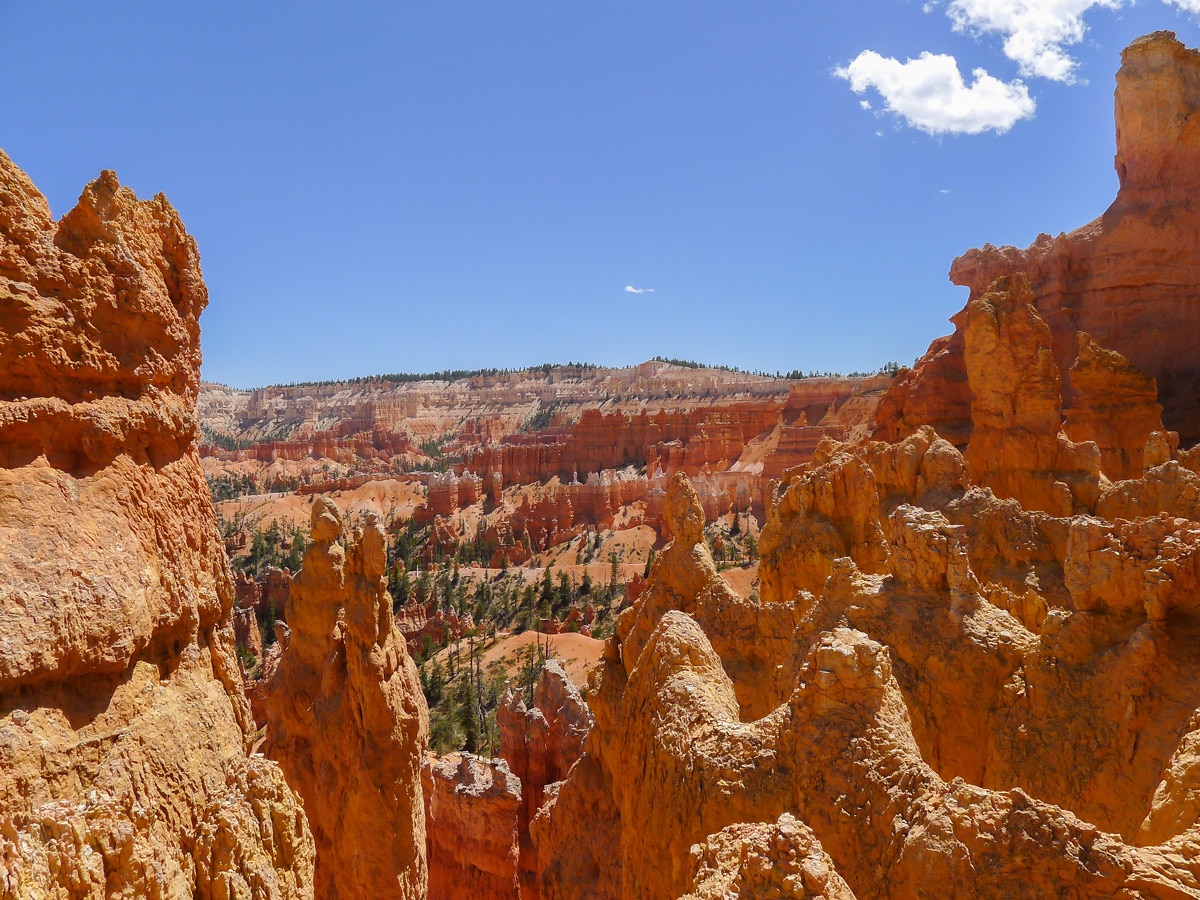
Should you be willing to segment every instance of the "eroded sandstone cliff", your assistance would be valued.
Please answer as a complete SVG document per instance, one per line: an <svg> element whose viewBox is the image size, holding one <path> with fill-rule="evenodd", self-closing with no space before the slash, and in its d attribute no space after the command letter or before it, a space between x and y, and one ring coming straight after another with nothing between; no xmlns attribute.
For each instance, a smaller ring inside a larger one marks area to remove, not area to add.
<svg viewBox="0 0 1200 900"><path fill-rule="evenodd" d="M534 826L544 897L674 897L738 880L737 865L751 849L722 850L734 836L744 841L788 815L804 826L770 840L793 860L825 854L857 897L1050 896L1190 896L1200 888L1197 868L1195 712L1200 703L1200 659L1190 593L1193 523L1152 519L1115 525L1092 518L1053 519L971 485L960 453L926 429L898 445L826 446L827 462L789 480L763 534L774 539L759 603L725 597L705 548L686 527L700 512L685 481L673 484L671 503L679 537L656 564L647 592L626 615L588 689L596 724L579 762ZM838 524L853 520L853 507L872 525L822 572L789 550L818 540L847 541ZM833 475L847 490L829 514L803 500Z"/></svg>
<svg viewBox="0 0 1200 900"><path fill-rule="evenodd" d="M1183 46L1171 32L1157 32L1134 41L1123 53L1116 87L1116 167L1120 185L1117 197L1100 218L1068 234L1042 235L1026 250L988 245L957 258L950 269L951 281L969 287L974 301L1000 276L1021 271L1030 283L1037 312L1051 332L1054 361L1065 376L1067 408L1078 404L1070 392L1072 367L1080 353L1077 333L1086 332L1100 346L1119 353L1137 369L1157 382L1164 424L1190 445L1200 438L1200 361L1193 350L1200 341L1200 320L1194 310L1196 284L1200 284L1200 205L1196 200L1200 179L1200 54ZM955 334L935 341L913 370L900 372L899 387L877 408L877 436L892 440L906 436L922 424L931 424L951 442L963 447L970 434L969 397L966 393L962 333L966 323L962 312L954 318Z"/></svg>
<svg viewBox="0 0 1200 900"><path fill-rule="evenodd" d="M313 842L303 808L274 763L246 754L255 734L233 649L233 586L196 450L200 351L198 317L208 301L195 244L164 196L141 202L108 171L86 187L77 206L58 222L26 175L0 152L0 897L123 897L313 897Z"/></svg>
<svg viewBox="0 0 1200 900"><path fill-rule="evenodd" d="M545 663L534 690L531 704L526 704L522 689L509 687L497 711L501 755L521 782L521 805L518 817L520 896L523 900L535 900L540 896L536 850L531 837L531 824L544 803L547 790L562 781L581 754L585 739L593 724L592 716L578 689L559 662L552 659Z"/></svg>
<svg viewBox="0 0 1200 900"><path fill-rule="evenodd" d="M430 900L451 900L468 897L478 900L515 900L519 895L519 815L522 804L522 782L511 773L504 759L487 760L468 754L456 754L446 757L428 757L424 770Z"/></svg>

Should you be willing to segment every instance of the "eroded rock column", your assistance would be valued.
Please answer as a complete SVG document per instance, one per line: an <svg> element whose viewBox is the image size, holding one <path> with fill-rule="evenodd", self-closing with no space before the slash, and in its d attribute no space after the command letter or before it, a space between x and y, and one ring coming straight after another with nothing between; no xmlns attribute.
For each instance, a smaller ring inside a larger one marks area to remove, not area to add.
<svg viewBox="0 0 1200 900"><path fill-rule="evenodd" d="M336 542L344 529L340 512L330 500L318 499L313 506L310 541L301 570L293 582L286 615L290 630L279 665L268 689L268 756L279 761L288 779L304 799L317 845L316 880L318 895L327 898L425 898L428 885L420 767L427 742L428 714L416 669L394 620L384 578L386 537L376 521L357 528L345 549Z"/></svg>

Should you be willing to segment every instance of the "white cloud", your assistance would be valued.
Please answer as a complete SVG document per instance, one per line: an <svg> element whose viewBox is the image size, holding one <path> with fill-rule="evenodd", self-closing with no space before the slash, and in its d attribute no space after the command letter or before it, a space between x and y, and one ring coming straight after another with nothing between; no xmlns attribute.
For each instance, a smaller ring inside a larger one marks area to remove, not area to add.
<svg viewBox="0 0 1200 900"><path fill-rule="evenodd" d="M1063 49L1081 41L1086 33L1084 15L1094 8L1119 9L1126 0L951 0L945 10L957 31L981 34L998 34L1003 36L1003 49L1006 56L1018 64L1022 75L1041 77L1057 81L1072 82L1077 62ZM1200 0L1165 0L1189 8L1200 8Z"/></svg>
<svg viewBox="0 0 1200 900"><path fill-rule="evenodd" d="M626 285L623 290L628 293L640 294L645 293L653 293L655 289L653 288L638 288L631 285Z"/></svg>
<svg viewBox="0 0 1200 900"><path fill-rule="evenodd" d="M865 100L860 101L860 107L865 110L871 110L872 106L869 100Z"/></svg>
<svg viewBox="0 0 1200 900"><path fill-rule="evenodd" d="M939 189L939 192L944 195L950 194L952 190L948 189Z"/></svg>
<svg viewBox="0 0 1200 900"><path fill-rule="evenodd" d="M1200 0L1163 0L1169 5L1175 5L1188 12L1195 14L1200 15Z"/></svg>
<svg viewBox="0 0 1200 900"><path fill-rule="evenodd" d="M1036 104L1021 81L1003 82L980 68L973 70L974 81L968 87L959 71L957 62L953 56L924 52L917 58L902 62L869 50L861 52L848 66L835 69L835 76L848 80L853 91L860 94L873 87L883 99L888 110L902 117L911 125L931 134L954 133L976 134L988 130L1006 132L1015 122L1034 115Z"/></svg>

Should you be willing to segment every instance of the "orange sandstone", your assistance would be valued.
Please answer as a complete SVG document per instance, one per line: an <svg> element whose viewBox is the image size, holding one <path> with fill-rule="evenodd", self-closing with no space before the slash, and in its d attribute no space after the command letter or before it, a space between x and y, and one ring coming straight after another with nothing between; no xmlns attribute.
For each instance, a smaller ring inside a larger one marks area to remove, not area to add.
<svg viewBox="0 0 1200 900"><path fill-rule="evenodd" d="M195 244L164 196L141 202L108 171L86 187L77 206L57 223L29 179L0 152L0 895L7 897L313 897L313 841L303 808L274 763L247 755L254 729L235 657L232 614L235 594L196 449L200 349L198 318L208 301Z"/></svg>
<svg viewBox="0 0 1200 900"><path fill-rule="evenodd" d="M1041 235L1026 250L988 245L960 256L951 266L951 281L970 288L972 301L984 295L998 277L1020 272L1028 278L1036 311L1051 331L1053 356L1060 371L1069 371L1079 354L1078 332L1085 332L1101 347L1114 351L1157 383L1164 424L1190 444L1200 438L1200 418L1196 401L1200 370L1192 351L1200 338L1200 322L1193 310L1194 285L1200 282L1200 208L1194 199L1200 174L1200 86L1196 78L1200 54L1183 46L1171 32L1158 32L1136 40L1123 52L1115 99L1117 149L1115 163L1121 186L1111 206L1096 220L1066 235ZM955 335L937 340L913 370L900 373L896 391L882 400L876 413L877 436L893 441L911 432L917 423L930 424L959 447L969 438L968 394L963 390L962 315L958 315Z"/></svg>
<svg viewBox="0 0 1200 900"><path fill-rule="evenodd" d="M1162 423L1196 437L1192 297L1200 280L1199 230L1192 220L1200 56L1159 33L1126 50L1117 96L1121 195L1102 221L1026 251L984 249L958 261L953 274L973 288L952 337L938 341L914 370L902 373L878 407L876 441L821 442L808 463L782 472L761 535L761 599L743 600L723 590L702 539L704 509L682 476L673 480L662 508L674 541L658 556L645 589L623 614L586 691L596 723L566 781L551 792L532 824L543 897L625 898L784 895L873 898L1049 896L1155 898L1200 896L1200 567L1199 456Z"/></svg>
<svg viewBox="0 0 1200 900"><path fill-rule="evenodd" d="M518 823L520 858L520 895L523 900L540 897L536 851L530 833L530 825L543 804L547 788L565 779L571 767L581 755L584 741L593 723L591 714L579 691L557 659L546 661L536 685L532 705L526 705L521 688L508 688L497 710L497 722L500 732L500 754L520 781L521 808Z"/></svg>
<svg viewBox="0 0 1200 900"><path fill-rule="evenodd" d="M283 652L267 690L267 755L279 762L289 782L305 800L316 842L316 887L324 898L421 898L427 891L426 841L420 770L427 741L428 715L416 668L392 616L392 602L385 588L386 538L373 518L357 529L343 548L338 542L343 527L339 509L323 497L312 505L311 542L305 553L302 570L292 581L286 613L287 627Z"/></svg>
<svg viewBox="0 0 1200 900"><path fill-rule="evenodd" d="M451 900L468 897L478 900L515 900L518 896L518 823L522 784L509 770L504 760L483 760L467 753L443 758L428 757L425 764L424 775L429 872L428 897L432 900Z"/></svg>

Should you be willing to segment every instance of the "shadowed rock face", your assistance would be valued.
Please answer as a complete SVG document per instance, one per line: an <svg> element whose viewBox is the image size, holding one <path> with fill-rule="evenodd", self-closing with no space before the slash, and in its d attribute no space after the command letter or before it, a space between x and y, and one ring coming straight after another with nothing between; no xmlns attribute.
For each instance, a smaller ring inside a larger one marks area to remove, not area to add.
<svg viewBox="0 0 1200 900"><path fill-rule="evenodd" d="M1185 225L1192 201L1178 193L1194 174L1191 92L1200 82L1200 57L1156 34L1126 50L1118 94L1123 195L1103 221L1037 252L986 251L955 268L973 287L952 339L937 342L920 367L902 376L879 407L885 441L821 444L808 464L785 472L776 487L761 538L761 601L728 597L702 540L699 501L682 475L672 482L663 512L676 539L657 559L644 592L622 616L585 693L595 719L581 758L532 823L543 897L634 898L785 895L873 898L1196 897L1200 886L1200 453L1179 449L1179 434L1162 429L1187 411L1178 387L1197 360L1194 339L1154 347L1130 336L1144 323L1195 331L1200 320L1175 302L1200 291L1200 249ZM1148 285L1135 303L1118 283ZM1160 249L1169 257L1163 272L1151 265Z"/></svg>
<svg viewBox="0 0 1200 900"><path fill-rule="evenodd" d="M429 857L429 900L453 900L460 897L470 897L479 900L515 900L519 894L519 821L522 802L522 781L511 773L503 759L486 760L463 754L444 757L428 756L423 772Z"/></svg>
<svg viewBox="0 0 1200 900"><path fill-rule="evenodd" d="M422 898L428 890L421 769L428 733L428 713L416 669L393 618L391 600L385 589L386 537L374 519L357 528L345 547L337 543L343 528L341 514L332 502L321 498L313 504L311 538L300 573L293 579L286 611L288 627L284 650L267 690L268 755L279 762L290 783L304 799L316 841L316 886L320 898Z"/></svg>
<svg viewBox="0 0 1200 900"><path fill-rule="evenodd" d="M1103 216L1069 234L1042 235L1026 249L988 246L965 253L951 266L951 281L969 287L971 302L985 294L998 277L1020 272L1028 279L1037 313L1051 332L1053 357L1065 380L1068 420L1077 401L1071 394L1071 369L1080 354L1078 332L1086 332L1100 347L1115 351L1156 382L1163 423L1189 444L1200 439L1200 363L1193 349L1200 343L1200 318L1195 313L1195 291L1200 275L1200 54L1183 46L1170 32L1159 32L1137 40L1124 51L1115 94L1118 195ZM922 424L930 424L960 448L970 435L969 397L964 390L963 312L954 317L955 335L935 341L912 371L902 373L895 391L878 406L876 436L890 441L905 437Z"/></svg>
<svg viewBox="0 0 1200 900"><path fill-rule="evenodd" d="M423 778L429 870L429 895L431 899L469 897L484 900L537 900L540 894L536 853L530 834L531 822L580 756L592 720L588 707L558 659L547 660L536 683L532 705L526 706L521 688L508 687L497 711L501 759L486 760L468 753L426 757Z"/></svg>
<svg viewBox="0 0 1200 900"><path fill-rule="evenodd" d="M582 746L594 722L586 703L558 660L550 659L543 666L533 693L532 704L526 705L522 688L508 687L497 710L497 723L500 734L500 754L521 783L521 805L519 819L520 874L520 895L523 900L536 900L540 895L537 873L536 849L533 845L530 832L531 824L544 803L547 789L563 780L582 752Z"/></svg>
<svg viewBox="0 0 1200 900"><path fill-rule="evenodd" d="M55 223L45 200L19 169L0 152L0 886L5 897L313 897L313 844L303 809L274 764L245 753L255 734L234 654L231 613L234 591L195 446L200 354L198 318L207 301L196 246L165 197L141 202L108 171L86 187L77 207Z"/></svg>

